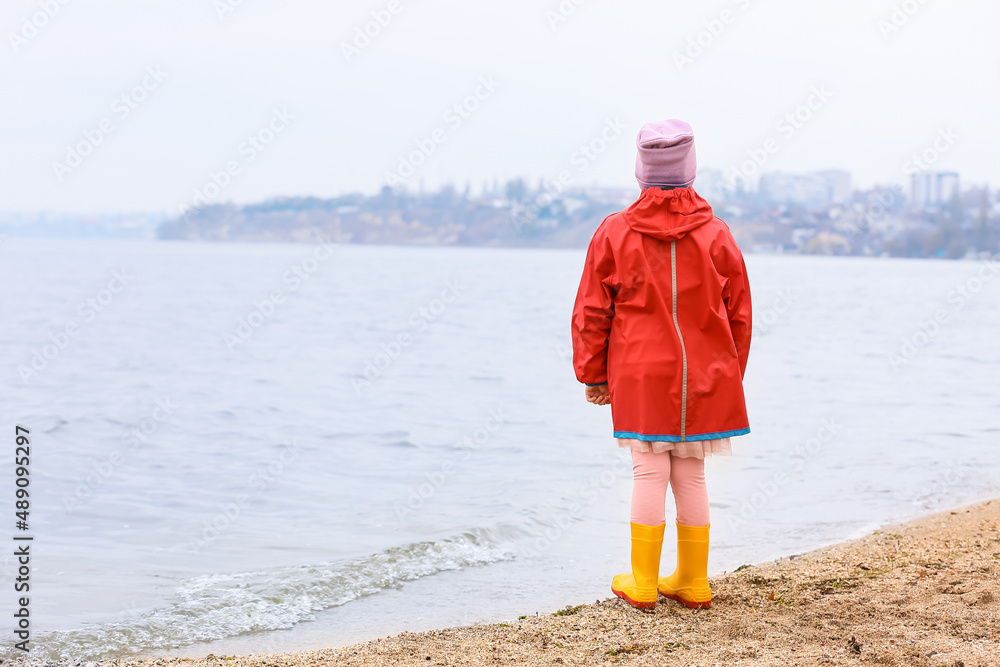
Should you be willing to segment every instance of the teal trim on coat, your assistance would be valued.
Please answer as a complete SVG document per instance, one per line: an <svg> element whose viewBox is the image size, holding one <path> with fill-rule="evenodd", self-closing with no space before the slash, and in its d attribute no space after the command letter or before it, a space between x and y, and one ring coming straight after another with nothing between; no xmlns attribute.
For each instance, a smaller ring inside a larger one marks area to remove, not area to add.
<svg viewBox="0 0 1000 667"><path fill-rule="evenodd" d="M644 441L654 441L681 442L681 436L677 435L646 435L635 432L615 431L614 438L621 438L636 439ZM685 441L703 441L743 435L750 433L749 427L741 429L711 433L688 435L685 437Z"/></svg>

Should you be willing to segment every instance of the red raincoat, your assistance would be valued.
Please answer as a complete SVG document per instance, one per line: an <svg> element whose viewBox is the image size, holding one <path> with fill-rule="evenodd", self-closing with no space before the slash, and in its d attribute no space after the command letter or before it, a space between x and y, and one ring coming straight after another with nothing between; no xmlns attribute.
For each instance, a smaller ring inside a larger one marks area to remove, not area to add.
<svg viewBox="0 0 1000 667"><path fill-rule="evenodd" d="M578 381L592 385L609 383L615 437L677 442L707 440L745 434L750 432L742 384L751 343L751 299L744 259L726 223L715 217L709 204L689 187L669 190L649 188L630 207L603 220L590 244L572 318L574 365Z"/></svg>

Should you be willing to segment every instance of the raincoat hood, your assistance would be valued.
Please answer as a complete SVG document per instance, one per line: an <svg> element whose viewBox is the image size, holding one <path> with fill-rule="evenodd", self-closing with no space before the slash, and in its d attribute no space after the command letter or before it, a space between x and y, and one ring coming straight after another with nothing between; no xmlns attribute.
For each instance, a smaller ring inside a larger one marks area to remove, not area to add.
<svg viewBox="0 0 1000 667"><path fill-rule="evenodd" d="M633 231L668 242L679 240L695 229L713 220L714 214L710 205L691 188L679 188L665 191L657 187L652 187L643 191L637 201L623 212L626 222Z"/></svg>

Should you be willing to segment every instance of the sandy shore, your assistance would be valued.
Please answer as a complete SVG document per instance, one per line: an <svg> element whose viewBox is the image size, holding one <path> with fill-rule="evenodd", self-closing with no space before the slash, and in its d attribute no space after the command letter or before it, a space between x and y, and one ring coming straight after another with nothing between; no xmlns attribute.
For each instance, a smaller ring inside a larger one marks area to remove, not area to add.
<svg viewBox="0 0 1000 667"><path fill-rule="evenodd" d="M175 665L286 666L339 665L360 667L398 665L630 665L736 666L877 665L971 667L1000 667L1000 504L998 500L885 529L855 541L718 576L712 580L714 607L696 612L662 599L654 613L642 613L614 597L551 615L525 617L508 622L394 636L344 648L265 656L209 656L203 659L106 661L107 665ZM664 549L665 568L672 566L671 551Z"/></svg>

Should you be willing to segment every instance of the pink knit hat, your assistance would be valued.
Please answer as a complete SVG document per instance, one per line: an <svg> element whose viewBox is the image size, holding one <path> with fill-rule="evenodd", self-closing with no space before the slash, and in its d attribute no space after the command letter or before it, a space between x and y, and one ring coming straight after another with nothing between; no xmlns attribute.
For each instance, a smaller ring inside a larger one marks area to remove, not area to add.
<svg viewBox="0 0 1000 667"><path fill-rule="evenodd" d="M686 122L675 119L648 123L643 126L638 135L637 140L638 153L636 163L636 177L642 189L658 186L665 187L690 187L696 178L696 157L692 127Z"/></svg>

